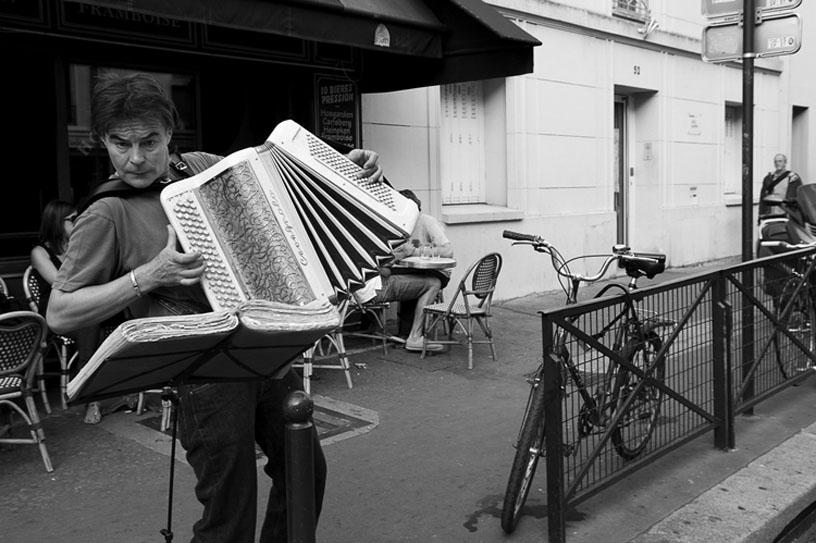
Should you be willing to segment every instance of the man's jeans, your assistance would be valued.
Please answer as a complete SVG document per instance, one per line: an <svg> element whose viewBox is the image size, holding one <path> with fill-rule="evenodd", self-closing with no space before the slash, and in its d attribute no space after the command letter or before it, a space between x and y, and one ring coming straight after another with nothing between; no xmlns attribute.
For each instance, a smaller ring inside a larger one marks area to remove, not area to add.
<svg viewBox="0 0 816 543"><path fill-rule="evenodd" d="M273 480L261 533L260 543L287 543L285 480L284 437L285 421L283 413L284 400L290 391L302 389L302 382L293 370L282 379L258 382L193 385L181 387L180 402L180 435L182 446L187 450L187 458L197 477L196 496L204 506L203 516L193 527L193 543L252 543L255 538L257 502L256 440L268 459L264 470ZM326 481L326 462L315 431L315 478L316 516L320 513Z"/></svg>

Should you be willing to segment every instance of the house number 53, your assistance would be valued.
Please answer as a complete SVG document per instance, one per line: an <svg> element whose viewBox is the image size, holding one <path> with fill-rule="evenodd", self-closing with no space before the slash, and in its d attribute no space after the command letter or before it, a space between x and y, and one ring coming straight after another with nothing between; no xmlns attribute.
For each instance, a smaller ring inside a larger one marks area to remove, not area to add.
<svg viewBox="0 0 816 543"><path fill-rule="evenodd" d="M640 75L641 71L641 67L638 65L634 65L633 68L633 74L636 75Z"/></svg>

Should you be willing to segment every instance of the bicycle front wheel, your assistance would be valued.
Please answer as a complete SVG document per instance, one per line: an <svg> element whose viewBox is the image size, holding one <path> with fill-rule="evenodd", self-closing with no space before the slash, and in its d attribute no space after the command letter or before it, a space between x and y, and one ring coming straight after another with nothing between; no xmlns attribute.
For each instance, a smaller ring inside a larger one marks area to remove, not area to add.
<svg viewBox="0 0 816 543"><path fill-rule="evenodd" d="M780 371L785 379L792 377L798 372L804 371L813 366L808 354L814 351L816 344L814 325L816 318L816 310L808 288L804 285L794 298L793 294L801 280L797 278L791 278L785 284L779 301L776 305L776 314L780 321L781 329L774 340L774 349ZM803 351L801 347L797 345L793 338L799 341L808 351ZM788 305L793 306L788 309L787 314L783 315Z"/></svg>
<svg viewBox="0 0 816 543"><path fill-rule="evenodd" d="M545 430L544 421L544 387L540 382L532 385L530 396L524 416L508 483L503 502L501 522L502 529L507 533L512 533L516 528L534 476L539 458L543 455Z"/></svg>
<svg viewBox="0 0 816 543"><path fill-rule="evenodd" d="M636 394L620 418L612 434L612 441L617 453L624 459L631 460L640 455L649 441L658 421L663 394L659 388L652 384L645 384ZM629 355L625 357L632 365L644 371L650 366L662 346L662 342L656 334L650 333L644 342L632 340L623 351ZM623 406L633 393L642 379L624 368L620 368L617 379L619 386L616 396L618 406ZM653 378L661 384L665 378L665 363L661 362L654 370Z"/></svg>

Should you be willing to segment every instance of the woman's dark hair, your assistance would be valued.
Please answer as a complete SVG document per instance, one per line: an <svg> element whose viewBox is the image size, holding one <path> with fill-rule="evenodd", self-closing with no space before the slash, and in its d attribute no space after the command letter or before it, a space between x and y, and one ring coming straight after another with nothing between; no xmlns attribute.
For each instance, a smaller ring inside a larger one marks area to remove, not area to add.
<svg viewBox="0 0 816 543"><path fill-rule="evenodd" d="M419 198L415 194L412 190L408 189L404 189L399 191L400 194L412 200L416 203L419 210L421 211L421 202Z"/></svg>
<svg viewBox="0 0 816 543"><path fill-rule="evenodd" d="M39 236L39 242L47 246L57 253L62 253L66 243L67 239L63 223L66 218L76 213L76 207L68 202L61 200L52 200L46 204L42 214Z"/></svg>
<svg viewBox="0 0 816 543"><path fill-rule="evenodd" d="M139 119L151 119L159 121L162 125L171 130L175 128L179 117L174 104L162 86L153 76L143 73L122 74L114 72L106 72L99 75L93 91L91 107L91 136L99 142L115 125L124 121Z"/></svg>

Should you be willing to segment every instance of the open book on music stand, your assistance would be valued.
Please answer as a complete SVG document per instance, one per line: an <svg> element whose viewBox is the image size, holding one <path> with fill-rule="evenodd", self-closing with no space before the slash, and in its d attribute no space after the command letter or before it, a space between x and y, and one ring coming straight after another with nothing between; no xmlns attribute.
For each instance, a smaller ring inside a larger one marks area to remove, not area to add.
<svg viewBox="0 0 816 543"><path fill-rule="evenodd" d="M335 307L323 299L304 306L294 306L261 300L250 300L236 309L196 314L135 319L123 323L112 332L68 385L67 394L70 403L85 402L158 388L168 385L254 380L277 376L287 370L290 363L321 337L339 325L339 314Z"/></svg>
<svg viewBox="0 0 816 543"><path fill-rule="evenodd" d="M339 325L339 314L333 303L357 289L377 275L379 266L393 257L392 248L409 236L420 214L416 204L385 183L359 178L361 168L292 121L280 123L263 145L233 153L205 171L168 185L161 191L162 204L184 250L200 252L207 266L201 284L214 311L201 314L135 319L121 324L103 343L68 386L67 396L70 403L86 402L127 393L182 384L258 379L277 376L302 352Z"/></svg>

